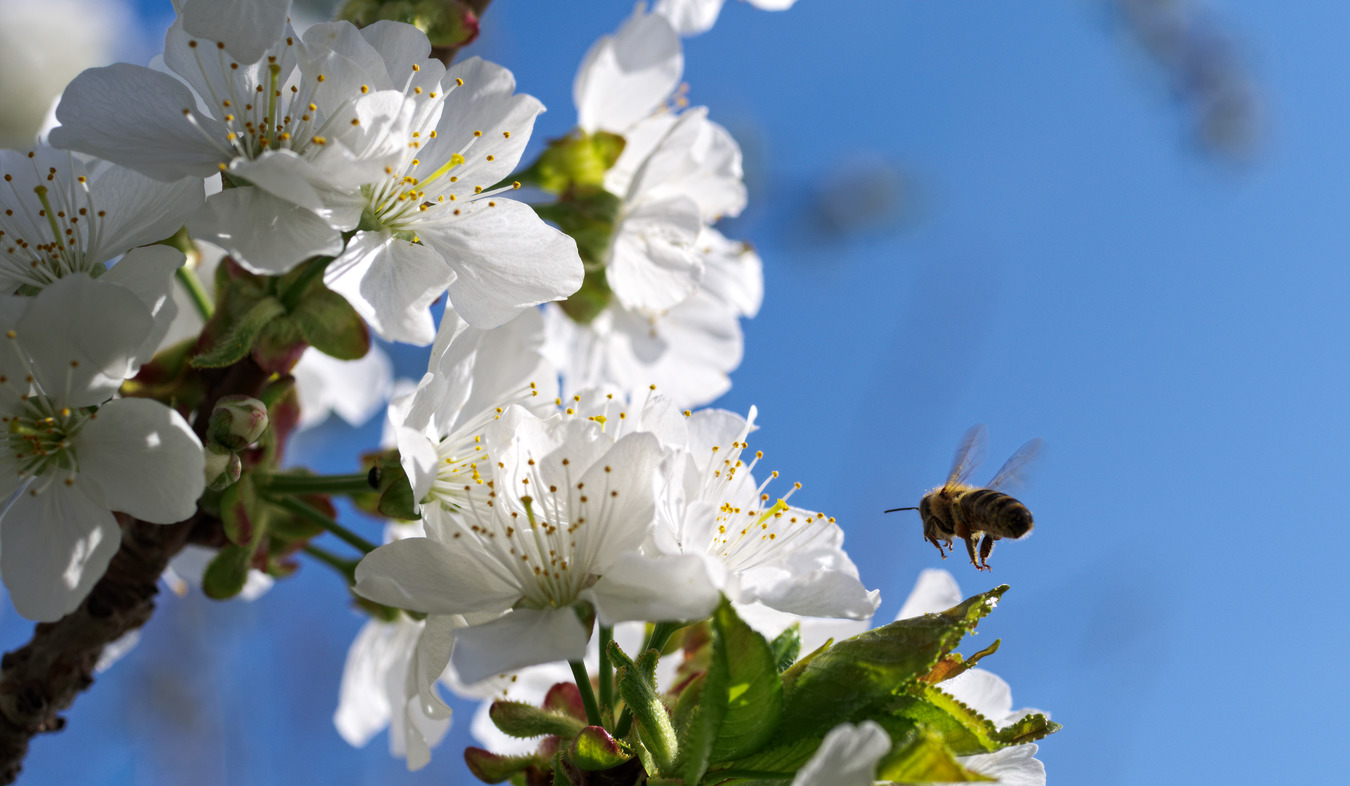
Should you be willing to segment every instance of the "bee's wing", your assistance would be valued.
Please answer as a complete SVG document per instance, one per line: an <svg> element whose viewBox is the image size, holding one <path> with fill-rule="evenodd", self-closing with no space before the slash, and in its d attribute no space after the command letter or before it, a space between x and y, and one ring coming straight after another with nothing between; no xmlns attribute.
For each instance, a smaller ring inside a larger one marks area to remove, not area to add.
<svg viewBox="0 0 1350 786"><path fill-rule="evenodd" d="M1044 441L1038 438L1029 441L1017 450L1007 461L986 487L992 489L1013 490L1025 484L1029 477L1028 469L1042 450L1044 445Z"/></svg>
<svg viewBox="0 0 1350 786"><path fill-rule="evenodd" d="M951 471L946 485L965 484L973 470L982 462L986 452L987 442L987 429L984 424L978 424L967 431L958 446Z"/></svg>

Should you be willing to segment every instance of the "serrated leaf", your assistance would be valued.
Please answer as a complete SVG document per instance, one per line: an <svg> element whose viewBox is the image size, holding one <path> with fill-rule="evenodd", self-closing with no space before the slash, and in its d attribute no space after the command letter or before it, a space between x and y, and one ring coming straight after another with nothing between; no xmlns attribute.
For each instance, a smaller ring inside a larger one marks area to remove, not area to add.
<svg viewBox="0 0 1350 786"><path fill-rule="evenodd" d="M906 783L949 782L991 782L997 780L969 770L959 763L951 751L944 745L942 736L921 727L906 740L898 741L878 765L877 780Z"/></svg>
<svg viewBox="0 0 1350 786"><path fill-rule="evenodd" d="M208 597L219 600L232 598L241 592L247 580L254 549L233 544L227 544L208 565L202 577L202 589Z"/></svg>
<svg viewBox="0 0 1350 786"><path fill-rule="evenodd" d="M255 341L262 331L270 322L284 314L285 309L276 297L265 297L256 301L240 316L230 324L224 335L208 349L191 360L191 365L200 368L217 368L229 366L246 356L250 351Z"/></svg>
<svg viewBox="0 0 1350 786"><path fill-rule="evenodd" d="M342 296L326 288L320 283L316 283L307 292L291 314L304 340L319 351L341 360L354 360L365 356L369 349L371 340L368 327L362 318Z"/></svg>
<svg viewBox="0 0 1350 786"><path fill-rule="evenodd" d="M538 757L532 754L511 756L499 755L478 747L467 747L464 753L465 762L472 773L482 781L488 783L498 783L504 781L538 763Z"/></svg>
<svg viewBox="0 0 1350 786"><path fill-rule="evenodd" d="M970 755L995 751L1004 746L995 739L997 728L985 717L935 686L920 683L905 695L897 696L887 711L891 716L904 719L914 725L922 725L937 733L948 748L957 755ZM884 723L890 731L892 725Z"/></svg>
<svg viewBox="0 0 1350 786"><path fill-rule="evenodd" d="M902 620L863 633L823 649L791 667L782 676L785 693L784 718L777 737L783 740L822 735L839 723L860 721L883 708L894 694L908 687L930 672L941 656L951 651L991 608L993 603L1008 589L1006 585L973 597L944 612Z"/></svg>
<svg viewBox="0 0 1350 786"><path fill-rule="evenodd" d="M576 736L569 751L570 760L581 770L594 772L612 769L627 762L632 756L624 752L617 741L601 726L588 726L581 730Z"/></svg>
<svg viewBox="0 0 1350 786"><path fill-rule="evenodd" d="M1058 731L1062 728L1061 724L1050 721L1044 714L1036 713L1024 717L997 732L995 736L1001 743L1008 745L1029 743L1043 738Z"/></svg>
<svg viewBox="0 0 1350 786"><path fill-rule="evenodd" d="M742 771L793 773L810 760L822 742L823 737L803 737L789 743L776 745L764 749L750 756L727 763L720 763L714 768L710 768L705 777L708 782L716 782L718 771L732 769Z"/></svg>
<svg viewBox="0 0 1350 786"><path fill-rule="evenodd" d="M223 491L220 498L220 516L226 537L235 545L250 546L256 537L255 524L258 511L258 502L253 483L251 474L245 474L240 480Z"/></svg>
<svg viewBox="0 0 1350 786"><path fill-rule="evenodd" d="M780 674L788 669L799 657L802 641L799 623L793 622L790 626L779 634L770 645L777 663L777 670Z"/></svg>

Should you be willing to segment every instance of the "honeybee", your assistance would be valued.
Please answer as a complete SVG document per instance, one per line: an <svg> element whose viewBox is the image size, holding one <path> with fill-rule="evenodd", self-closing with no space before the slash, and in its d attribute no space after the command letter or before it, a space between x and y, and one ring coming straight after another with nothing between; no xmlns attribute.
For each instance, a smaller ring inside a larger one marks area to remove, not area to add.
<svg viewBox="0 0 1350 786"><path fill-rule="evenodd" d="M979 570L990 570L986 560L992 552L994 542L1005 537L1015 539L1023 537L1033 528L1033 518L1026 506L1011 496L996 489L1016 485L1020 473L1042 448L1043 440L1034 439L1026 443L1013 454L986 487L972 486L967 482L970 474L983 458L987 439L987 429L978 424L966 433L958 447L951 472L945 484L924 494L918 507L903 507L884 511L919 510L922 520L925 540L934 544L945 559L954 537L964 540L972 563ZM980 543L978 559L975 546L977 539Z"/></svg>

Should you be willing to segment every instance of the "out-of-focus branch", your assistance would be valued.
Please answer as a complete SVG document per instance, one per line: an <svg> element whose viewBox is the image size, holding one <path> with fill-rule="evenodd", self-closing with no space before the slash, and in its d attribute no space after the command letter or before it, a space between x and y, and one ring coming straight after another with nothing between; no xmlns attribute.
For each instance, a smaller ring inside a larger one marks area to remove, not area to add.
<svg viewBox="0 0 1350 786"><path fill-rule="evenodd" d="M61 730L65 721L58 714L70 706L80 692L92 685L94 669L104 647L145 624L153 614L159 579L170 560L191 540L210 540L221 525L217 519L200 512L188 521L169 525L148 523L118 514L123 530L122 543L101 580L96 584L79 608L56 622L38 624L29 643L0 658L0 783L11 783L18 777L32 737L39 733ZM257 396L267 376L251 359L247 358L229 368L204 372L209 391L198 410L194 426L201 438L216 400L233 392Z"/></svg>

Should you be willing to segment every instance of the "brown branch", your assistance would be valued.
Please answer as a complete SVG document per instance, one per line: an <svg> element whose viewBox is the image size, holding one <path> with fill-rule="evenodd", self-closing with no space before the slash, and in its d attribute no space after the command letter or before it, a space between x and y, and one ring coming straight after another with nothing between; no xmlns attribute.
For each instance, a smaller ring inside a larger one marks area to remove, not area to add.
<svg viewBox="0 0 1350 786"><path fill-rule="evenodd" d="M170 560L191 540L213 540L211 532L219 529L220 521L201 512L187 521L169 525L151 524L118 513L123 529L122 542L107 571L76 610L56 622L37 624L31 641L22 648L6 653L0 661L0 783L11 783L18 777L32 737L39 733L59 731L66 721L57 714L68 708L79 694L94 682L93 670L105 646L145 624L153 614L159 579ZM194 425L200 437L217 398L233 392L256 396L267 376L247 357L227 370L202 372L210 392L199 406Z"/></svg>

